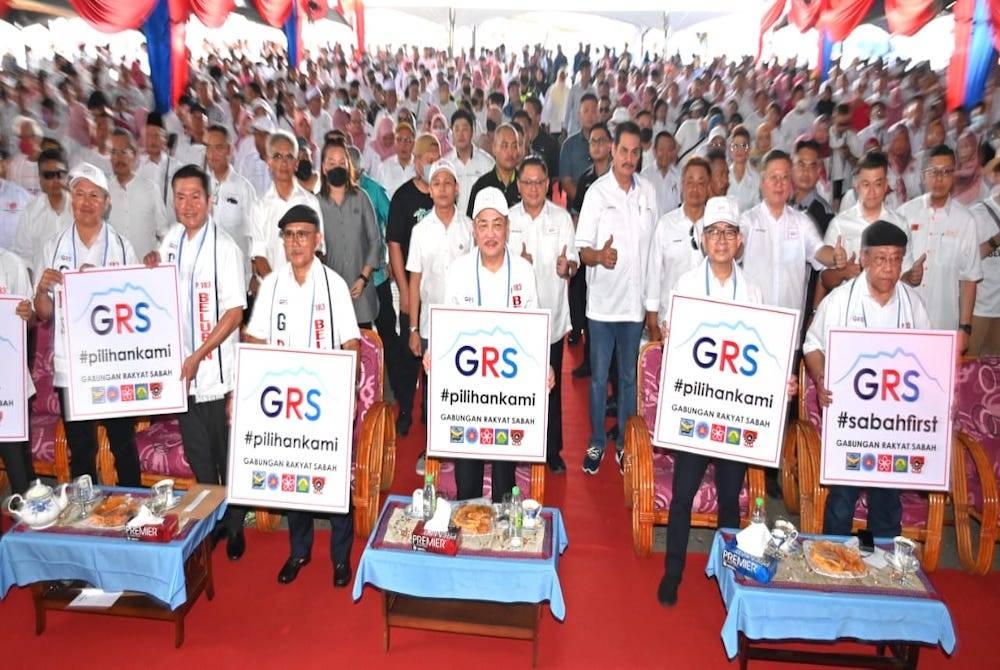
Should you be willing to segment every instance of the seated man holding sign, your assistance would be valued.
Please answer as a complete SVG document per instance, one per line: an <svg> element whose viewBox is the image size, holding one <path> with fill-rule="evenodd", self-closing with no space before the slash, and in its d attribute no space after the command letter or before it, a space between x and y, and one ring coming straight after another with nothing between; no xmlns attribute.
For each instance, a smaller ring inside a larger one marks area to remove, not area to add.
<svg viewBox="0 0 1000 670"><path fill-rule="evenodd" d="M673 451L674 467L665 560L665 572L658 587L657 598L662 605L671 606L675 604L685 562L690 530L693 503L709 463L714 460L716 489L718 497L718 527L723 528L738 528L740 524L739 511L739 495L746 475L747 463L678 450ZM761 288L748 279L734 260L743 240L739 225L739 214L735 200L725 197L712 197L705 204L704 218L695 225L700 231L700 247L706 255L702 262L678 277L672 292L690 296L705 297L747 304L760 304L762 300ZM792 396L796 391L795 380L790 378L787 393ZM664 339L670 335L665 323L661 328Z"/></svg>
<svg viewBox="0 0 1000 670"><path fill-rule="evenodd" d="M830 405L832 397L825 383L825 352L831 328L931 329L931 325L926 308L918 295L904 283L899 281L908 240L906 232L892 223L879 219L863 230L861 244L862 274L835 289L820 303L803 345L804 359L809 373L817 386L819 403L824 408ZM876 537L893 537L901 533L902 510L898 489L870 488L868 492L868 528ZM823 530L824 534L847 535L851 534L854 512L860 489L852 486L830 486L825 510Z"/></svg>
<svg viewBox="0 0 1000 670"><path fill-rule="evenodd" d="M322 239L319 218L314 209L305 205L294 205L277 222L288 263L263 278L245 334L245 342L299 348L359 350L360 335L349 290L345 281L315 257ZM295 580L301 567L310 562L314 531L312 512L289 510L287 514L290 544L290 555L279 572L278 583L289 583ZM334 568L333 586L342 587L348 585L352 573L349 560L353 539L353 520L350 513L330 515L331 529L330 552Z"/></svg>

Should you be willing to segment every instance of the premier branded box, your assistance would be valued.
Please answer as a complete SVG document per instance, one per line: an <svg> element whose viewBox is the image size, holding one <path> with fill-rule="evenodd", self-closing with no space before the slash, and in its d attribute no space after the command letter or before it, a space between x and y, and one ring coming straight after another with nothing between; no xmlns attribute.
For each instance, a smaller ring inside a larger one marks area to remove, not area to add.
<svg viewBox="0 0 1000 670"><path fill-rule="evenodd" d="M415 526L411 536L411 546L413 550L454 556L458 552L461 542L461 534L456 530L450 530L446 532L434 532L425 530L424 521L420 521Z"/></svg>
<svg viewBox="0 0 1000 670"><path fill-rule="evenodd" d="M148 524L137 526L131 526L127 525L124 532L126 540L149 542L156 542L165 543L170 542L177 533L178 529L178 516L173 514L169 514L164 516L162 524Z"/></svg>
<svg viewBox="0 0 1000 670"><path fill-rule="evenodd" d="M735 537L725 544L723 551L723 564L741 574L761 583L768 583L776 573L779 562L772 557L758 558L738 549Z"/></svg>

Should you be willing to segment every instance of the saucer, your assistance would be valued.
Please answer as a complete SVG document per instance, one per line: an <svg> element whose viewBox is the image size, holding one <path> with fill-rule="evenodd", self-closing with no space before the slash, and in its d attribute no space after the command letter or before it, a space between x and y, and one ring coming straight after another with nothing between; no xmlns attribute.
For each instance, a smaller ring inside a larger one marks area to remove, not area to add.
<svg viewBox="0 0 1000 670"><path fill-rule="evenodd" d="M895 553L886 551L884 556L887 563L893 570L901 572L905 570L910 572L915 573L919 570L919 560L914 556L909 556L905 562L907 564L905 565L899 562L899 559Z"/></svg>

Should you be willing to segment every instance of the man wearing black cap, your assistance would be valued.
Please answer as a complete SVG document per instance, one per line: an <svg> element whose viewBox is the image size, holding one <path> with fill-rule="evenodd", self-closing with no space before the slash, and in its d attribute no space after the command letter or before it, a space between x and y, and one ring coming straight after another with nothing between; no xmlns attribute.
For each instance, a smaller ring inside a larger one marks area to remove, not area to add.
<svg viewBox="0 0 1000 670"><path fill-rule="evenodd" d="M360 336L348 287L344 279L317 259L316 254L322 239L319 216L312 207L300 204L292 207L279 219L278 226L288 262L269 274L262 280L245 336L246 342L301 348L358 350ZM287 514L290 544L290 555L279 572L278 583L289 583L295 580L301 567L310 562L313 539L313 513L289 510ZM333 584L337 587L347 586L351 578L350 555L353 538L353 518L349 513L329 515L331 526L330 553L334 568Z"/></svg>
<svg viewBox="0 0 1000 670"><path fill-rule="evenodd" d="M804 359L809 373L816 385L821 406L828 407L832 397L824 381L826 343L829 331L834 328L913 329L931 329L931 324L924 303L912 288L899 281L908 240L905 232L895 224L880 220L868 226L862 234L861 259L862 274L836 288L820 303L803 344ZM876 537L892 537L900 534L902 513L898 489L868 488L868 528ZM855 507L861 489L851 486L830 486L825 511L823 533L847 536L851 533Z"/></svg>

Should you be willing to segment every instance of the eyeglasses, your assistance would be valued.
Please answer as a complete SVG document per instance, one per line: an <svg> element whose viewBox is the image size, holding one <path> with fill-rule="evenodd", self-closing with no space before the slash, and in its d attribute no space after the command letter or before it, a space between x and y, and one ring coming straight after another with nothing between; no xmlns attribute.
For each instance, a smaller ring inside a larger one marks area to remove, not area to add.
<svg viewBox="0 0 1000 670"><path fill-rule="evenodd" d="M530 180L524 179L519 179L519 184L524 186L533 188L545 186L549 180L543 179Z"/></svg>
<svg viewBox="0 0 1000 670"><path fill-rule="evenodd" d="M731 241L735 240L740 230L731 227L719 228L711 227L705 229L704 232L705 237L711 239L716 239L721 238L727 241Z"/></svg>
<svg viewBox="0 0 1000 670"><path fill-rule="evenodd" d="M881 255L871 256L868 259L870 265L877 268L883 267L887 265L892 266L901 266L903 258L903 256L899 254L888 256Z"/></svg>
<svg viewBox="0 0 1000 670"><path fill-rule="evenodd" d="M296 243L303 243L316 234L316 231L300 230L289 230L288 229L280 231L281 238L287 242L292 241Z"/></svg>
<svg viewBox="0 0 1000 670"><path fill-rule="evenodd" d="M43 179L51 180L52 179L60 179L66 177L67 171L65 170L56 170L52 171L42 171L41 175Z"/></svg>
<svg viewBox="0 0 1000 670"><path fill-rule="evenodd" d="M289 153L285 154L277 153L271 154L271 160L276 161L282 161L286 162L297 161L297 155Z"/></svg>
<svg viewBox="0 0 1000 670"><path fill-rule="evenodd" d="M953 176L955 169L953 168L938 168L932 167L924 170L924 175L930 179L945 178Z"/></svg>
<svg viewBox="0 0 1000 670"><path fill-rule="evenodd" d="M751 146L747 143L737 143L735 142L730 144L730 148L735 151L740 150L748 150Z"/></svg>

